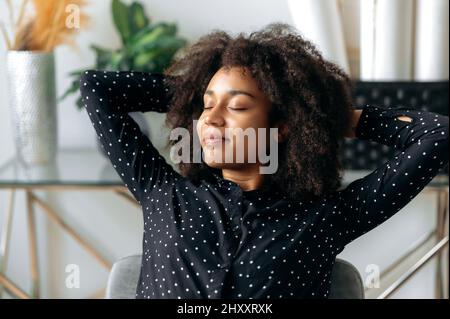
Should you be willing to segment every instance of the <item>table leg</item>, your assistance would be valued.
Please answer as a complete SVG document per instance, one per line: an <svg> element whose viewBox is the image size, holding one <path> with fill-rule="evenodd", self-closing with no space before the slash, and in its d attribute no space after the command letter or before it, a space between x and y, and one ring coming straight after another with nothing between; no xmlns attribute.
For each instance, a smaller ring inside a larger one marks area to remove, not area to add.
<svg viewBox="0 0 450 319"><path fill-rule="evenodd" d="M46 203L35 195L30 192L30 196L33 202L36 202L43 210L51 220L52 220L59 226L63 229L70 235L90 254L104 267L109 270L112 268L112 264L103 257L85 240L71 227L61 219L55 211Z"/></svg>
<svg viewBox="0 0 450 319"><path fill-rule="evenodd" d="M14 205L15 190L14 188L10 190L7 210L4 216L3 223L3 228L1 232L0 245L0 275L5 274L7 267L7 261L9 249L10 240L10 236L12 229L12 224ZM0 283L0 300L3 295L3 284Z"/></svg>
<svg viewBox="0 0 450 319"><path fill-rule="evenodd" d="M38 264L37 245L36 230L35 219L32 200L33 202L31 191L26 191L27 212L28 222L28 229L29 247L31 270L31 278L32 282L31 295L34 298L39 298L39 273Z"/></svg>
<svg viewBox="0 0 450 319"><path fill-rule="evenodd" d="M438 242L445 237L446 233L446 218L448 214L448 189L440 189L438 192L437 223L436 229L437 241ZM441 299L445 296L444 287L443 276L444 268L442 255L444 254L441 250L437 256L436 262L435 283L435 299Z"/></svg>
<svg viewBox="0 0 450 319"><path fill-rule="evenodd" d="M11 187L11 191L7 210L4 219L0 236L0 299L3 289L16 297L27 299L40 297L40 280L38 264L37 234L35 220L34 203L38 204L51 220L52 219L59 226L67 232L89 253L96 258L99 263L110 271L112 264L104 258L86 241L71 227L65 223L49 205L38 197L30 190L25 190L27 210L28 237L32 286L30 296L9 279L5 275L7 263L7 258L10 241L10 237L12 226L13 208L16 189ZM119 195L139 206L135 200L124 191L114 191ZM104 297L104 288L92 295L92 298L100 298Z"/></svg>
<svg viewBox="0 0 450 319"><path fill-rule="evenodd" d="M15 284L10 280L6 277L1 274L0 275L0 284L6 288L11 294L16 296L22 299L31 299L31 297L22 290Z"/></svg>
<svg viewBox="0 0 450 319"><path fill-rule="evenodd" d="M126 191L124 191L116 190L115 193L125 199L130 202L134 205L138 207L140 207L140 204Z"/></svg>

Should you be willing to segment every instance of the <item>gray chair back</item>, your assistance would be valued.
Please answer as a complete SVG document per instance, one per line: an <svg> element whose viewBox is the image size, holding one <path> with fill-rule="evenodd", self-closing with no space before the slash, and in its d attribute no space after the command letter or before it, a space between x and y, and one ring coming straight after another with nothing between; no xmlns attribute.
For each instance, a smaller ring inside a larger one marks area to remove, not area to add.
<svg viewBox="0 0 450 319"><path fill-rule="evenodd" d="M131 255L120 259L114 263L108 279L105 298L110 299L134 299L137 285L139 279L142 255ZM357 269L350 263L342 259L337 258L332 272L331 287L329 299L364 299L364 291L361 277Z"/></svg>
<svg viewBox="0 0 450 319"><path fill-rule="evenodd" d="M364 288L362 279L359 272L354 265L347 261L337 257L332 271L330 292L329 299L364 299Z"/></svg>

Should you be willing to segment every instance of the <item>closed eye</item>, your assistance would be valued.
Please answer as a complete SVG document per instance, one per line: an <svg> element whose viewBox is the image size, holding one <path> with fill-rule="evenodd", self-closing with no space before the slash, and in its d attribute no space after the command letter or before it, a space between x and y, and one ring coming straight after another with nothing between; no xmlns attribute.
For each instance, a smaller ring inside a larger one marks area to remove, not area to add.
<svg viewBox="0 0 450 319"><path fill-rule="evenodd" d="M230 107L228 108L234 111L243 111L248 109L245 108L232 108ZM205 110L214 108L212 107L204 107L203 109Z"/></svg>

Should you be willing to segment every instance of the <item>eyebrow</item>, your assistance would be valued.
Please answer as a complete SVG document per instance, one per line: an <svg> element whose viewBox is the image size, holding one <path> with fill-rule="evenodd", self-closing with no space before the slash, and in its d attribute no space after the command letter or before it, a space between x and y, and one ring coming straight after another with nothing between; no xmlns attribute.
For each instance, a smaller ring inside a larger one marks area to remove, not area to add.
<svg viewBox="0 0 450 319"><path fill-rule="evenodd" d="M227 94L232 96L241 95L245 95L250 97L254 99L256 99L256 97L250 93L245 91L239 90L235 90L234 89L226 91ZM213 90L206 90L205 94L203 95L210 95L210 96L215 94Z"/></svg>

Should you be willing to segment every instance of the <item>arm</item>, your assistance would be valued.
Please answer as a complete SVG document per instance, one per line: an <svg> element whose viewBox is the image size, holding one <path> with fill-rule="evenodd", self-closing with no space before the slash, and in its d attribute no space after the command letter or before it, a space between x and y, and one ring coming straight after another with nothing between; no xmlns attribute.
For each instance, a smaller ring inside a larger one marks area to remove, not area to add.
<svg viewBox="0 0 450 319"><path fill-rule="evenodd" d="M355 132L360 119L360 118L362 111L361 109L355 109L352 114L350 127L348 129L345 134L345 137L350 138L355 138L356 136ZM400 120L402 121L411 122L413 122L411 118L407 116L400 116L396 118Z"/></svg>
<svg viewBox="0 0 450 319"><path fill-rule="evenodd" d="M171 93L169 89L164 85L165 81L162 74L127 71L114 72L87 70L80 79L80 89L83 102L100 141L116 171L139 204L144 193L148 193L154 188L164 183L168 183L178 175L158 152L151 142L140 130L137 124L128 113L135 111L145 112L147 111L166 112Z"/></svg>
<svg viewBox="0 0 450 319"><path fill-rule="evenodd" d="M358 110L354 110L351 117L351 121L350 126L347 130L345 134L345 137L350 138L356 138L355 133L357 125L359 122L360 117L362 112L362 110L356 109Z"/></svg>
<svg viewBox="0 0 450 319"><path fill-rule="evenodd" d="M448 148L449 120L447 116L440 115L435 113L404 108L390 109L372 105L368 105L362 112L355 131L356 137L365 140L369 140L394 147L398 150L398 154L368 175L349 184L345 189L338 191L331 219L335 221L337 228L337 235L343 246L377 226L392 216L412 200L448 163Z"/></svg>

